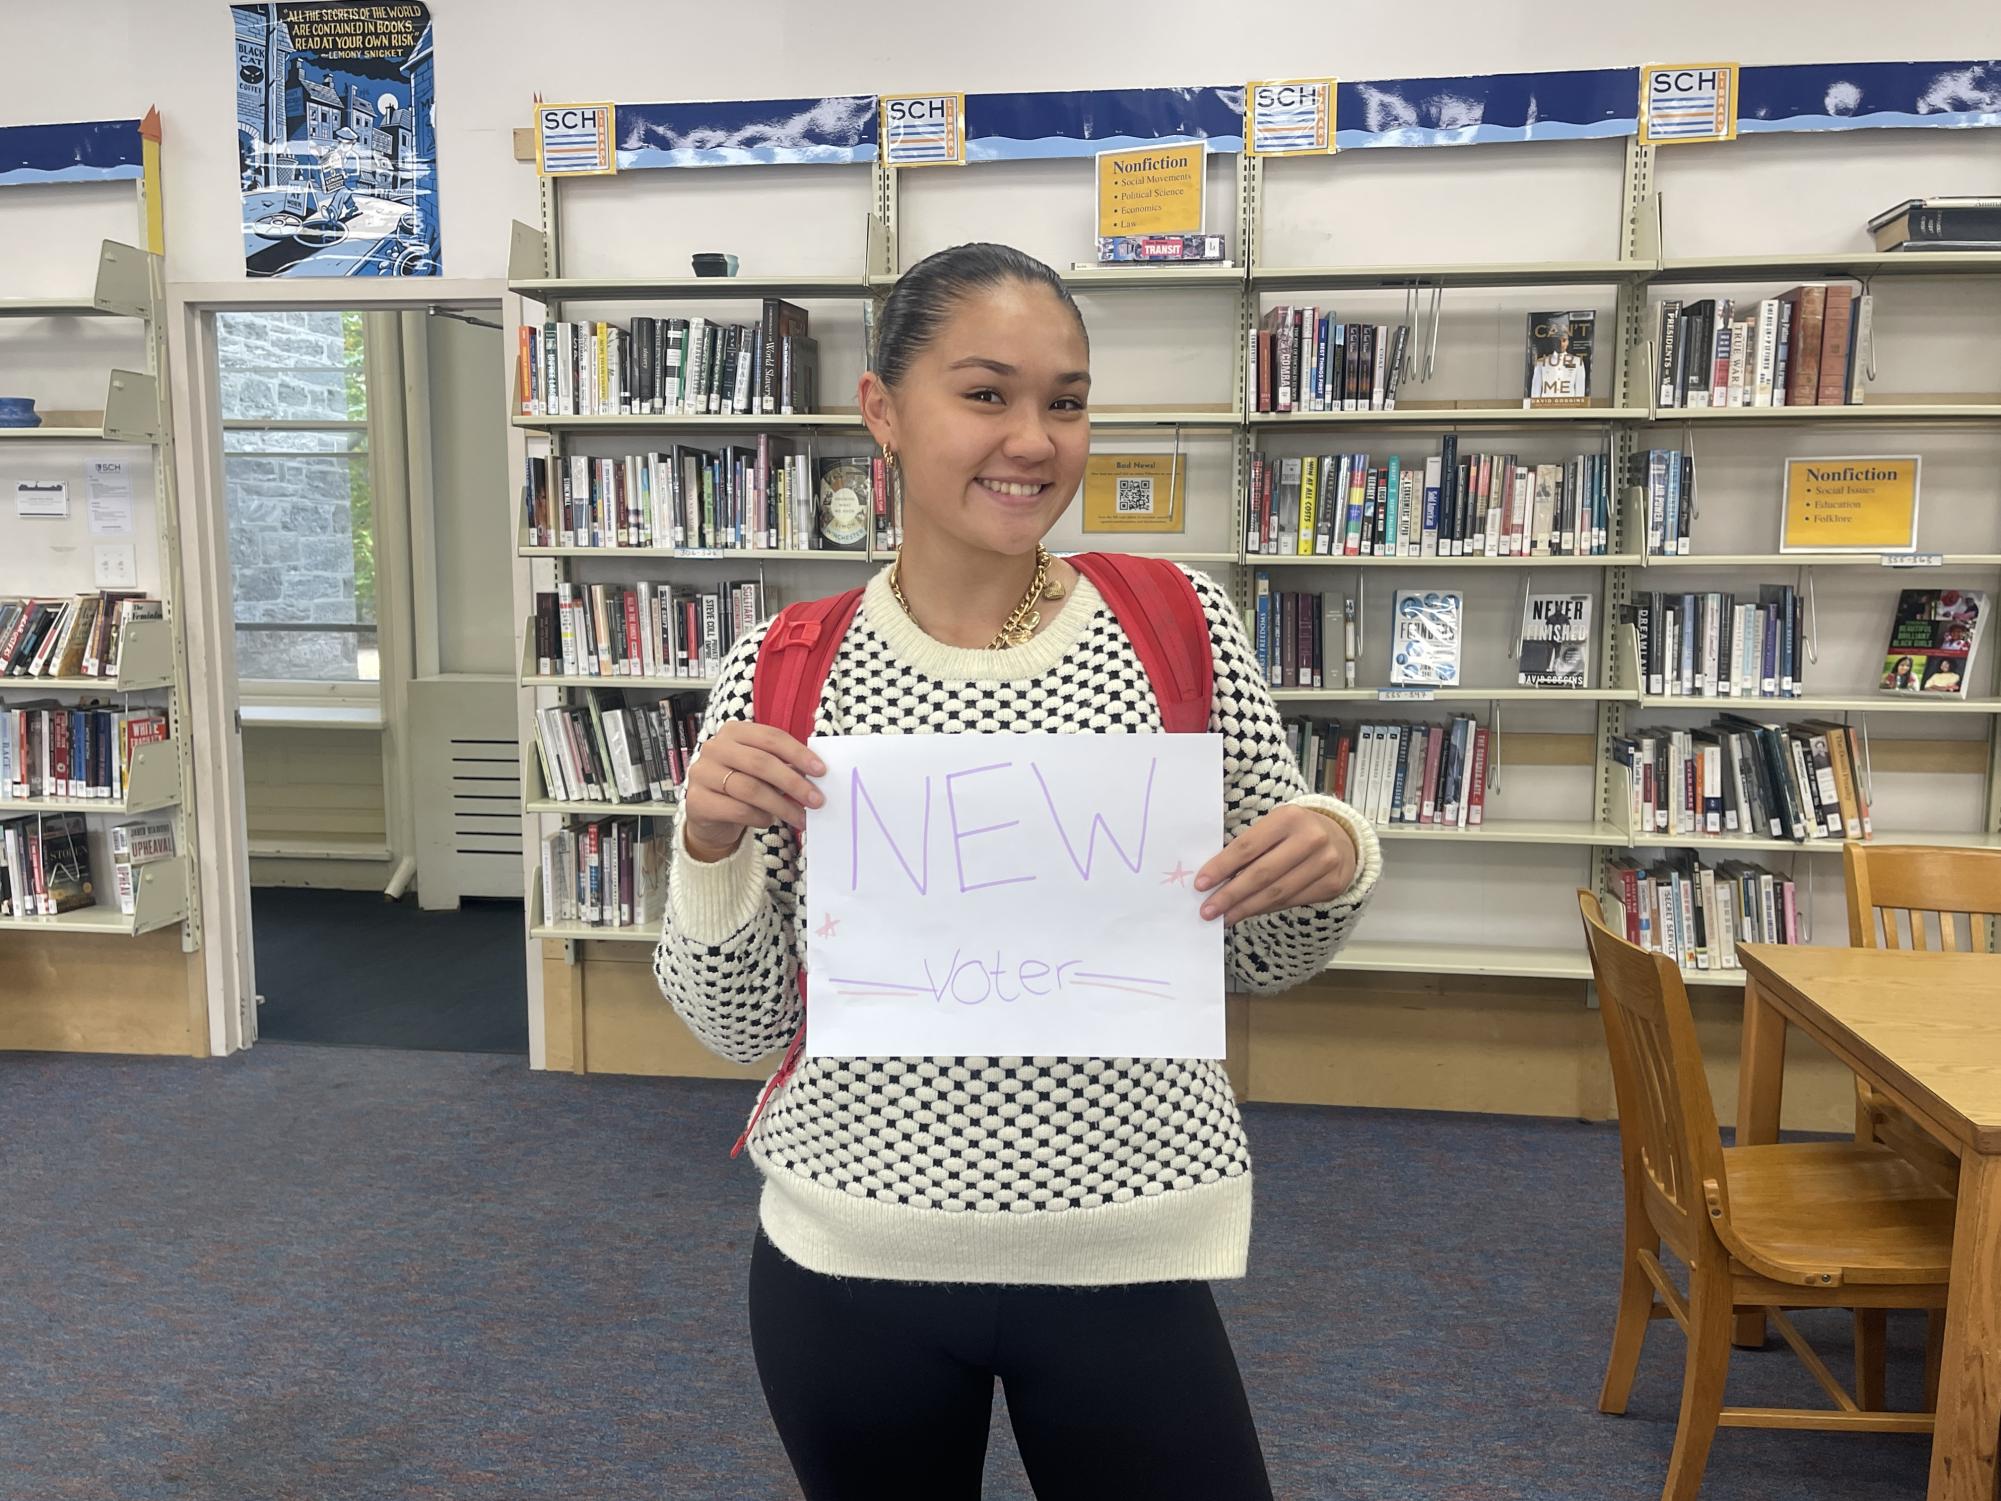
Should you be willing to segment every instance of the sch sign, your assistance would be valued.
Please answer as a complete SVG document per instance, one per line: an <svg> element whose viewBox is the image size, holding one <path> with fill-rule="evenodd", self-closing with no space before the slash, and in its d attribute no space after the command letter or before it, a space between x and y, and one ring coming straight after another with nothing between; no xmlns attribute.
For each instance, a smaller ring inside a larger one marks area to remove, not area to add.
<svg viewBox="0 0 2001 1501"><path fill-rule="evenodd" d="M1221 741L1214 735L964 735L824 737L810 742L829 768L819 782L827 803L808 813L809 1057L987 1055L1220 1058L1224 1053L1223 926L1201 920L1192 876L1222 845Z"/></svg>

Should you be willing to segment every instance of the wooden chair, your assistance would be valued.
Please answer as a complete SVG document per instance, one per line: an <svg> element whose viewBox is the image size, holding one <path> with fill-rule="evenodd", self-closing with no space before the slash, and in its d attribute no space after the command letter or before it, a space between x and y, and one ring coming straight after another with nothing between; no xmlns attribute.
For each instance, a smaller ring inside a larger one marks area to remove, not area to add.
<svg viewBox="0 0 2001 1501"><path fill-rule="evenodd" d="M1850 842L1843 849L1850 945L1867 948L1993 952L1988 919L2001 915L2001 851L1915 846L1881 846ZM1856 1141L1885 1143L1906 1157L1941 1191L1956 1196L1959 1174L1958 1157L1921 1128L1899 1106L1857 1078ZM1879 1310L1856 1311L1857 1389L1862 1406L1881 1406L1885 1315ZM1928 1355L1942 1349L1943 1319L1934 1313L1928 1330ZM1927 1360L1926 1405L1936 1405L1936 1356Z"/></svg>
<svg viewBox="0 0 2001 1501"><path fill-rule="evenodd" d="M2001 916L2001 851L1909 846L1873 846L1850 841L1843 849L1850 945L1865 948L1990 952L1987 918ZM1957 1157L1916 1125L1899 1107L1857 1079L1857 1141L1882 1141L1905 1153L1949 1193L1956 1192L1959 1172Z"/></svg>
<svg viewBox="0 0 2001 1501"><path fill-rule="evenodd" d="M1625 1230L1619 1310L1599 1409L1624 1413L1650 1320L1672 1316L1687 1335L1682 1400L1662 1501L1695 1501L1716 1427L1810 1428L1873 1433L1929 1433L1932 1414L1861 1410L1782 1311L1794 1307L1943 1308L1946 1295L1955 1204L1891 1149L1874 1143L1820 1142L1723 1148L1683 981L1672 961L1629 944L1606 927L1596 896L1580 888L1578 896L1606 1034L1618 1106L1625 1191ZM1722 1405L1735 1311L1766 1313L1835 1405L1834 1410L1738 1408ZM1689 1290L1685 1299L1658 1258L1663 1242L1687 1265Z"/></svg>

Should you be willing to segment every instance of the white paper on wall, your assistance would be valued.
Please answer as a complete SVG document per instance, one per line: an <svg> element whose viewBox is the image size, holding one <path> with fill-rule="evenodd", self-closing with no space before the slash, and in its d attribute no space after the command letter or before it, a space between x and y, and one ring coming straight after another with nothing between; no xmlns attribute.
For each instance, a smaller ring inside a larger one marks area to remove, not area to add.
<svg viewBox="0 0 2001 1501"><path fill-rule="evenodd" d="M1222 848L1222 761L1219 735L963 734L815 737L810 744L829 769L818 782L827 802L808 811L809 1057L984 1055L1221 1058L1224 1054L1223 924L1201 920L1193 874Z"/></svg>

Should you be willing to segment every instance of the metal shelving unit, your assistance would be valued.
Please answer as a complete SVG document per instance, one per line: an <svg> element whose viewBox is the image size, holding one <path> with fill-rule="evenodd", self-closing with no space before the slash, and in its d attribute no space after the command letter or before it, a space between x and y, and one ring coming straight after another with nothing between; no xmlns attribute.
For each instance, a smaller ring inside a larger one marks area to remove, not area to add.
<svg viewBox="0 0 2001 1501"><path fill-rule="evenodd" d="M1601 431L1619 475L1655 424L1966 427L2001 421L2001 397L1875 403L1833 408L1659 409L1652 405L1647 360L1651 287L1739 281L2001 275L2001 255L1835 253L1663 260L1652 148L1626 140L1616 255L1604 259L1419 265L1264 265L1261 254L1266 162L1246 154L1238 159L1238 266L1073 268L1060 274L1075 292L1173 291L1238 299L1232 388L1244 403L1246 339L1258 325L1264 295L1294 291L1613 288L1616 302L1599 329L1610 389L1597 407L1524 409L1509 398L1478 404L1417 405L1406 387L1398 410L1275 414L1221 408L1093 409L1094 430L1163 430L1233 444L1228 506L1235 522L1248 481L1250 455L1261 436L1291 432ZM1943 713L2001 718L2001 697L1941 703L1852 695L1716 700L1645 696L1623 684L1619 614L1649 570L1882 566L1879 557L1744 553L1656 557L1644 554L1644 515L1615 505L1608 554L1572 557L1396 557L1261 555L1242 550L1161 553L1176 560L1232 567L1239 608L1249 609L1252 571L1343 568L1454 571L1596 570L1603 580L1596 657L1610 685L1582 690L1456 686L1429 695L1437 704L1591 705L1595 714L1595 807L1575 820L1494 820L1466 830L1394 825L1377 831L1390 842L1566 847L1586 852L1586 883L1595 883L1602 852L1660 846L1624 833L1612 816L1608 745L1637 712L1733 712L1759 718L1811 713ZM898 173L876 167L873 172L875 215L861 275L630 279L565 278L559 269L558 185L543 183L543 230L516 225L511 290L546 304L714 299L882 297L897 281ZM1401 944L1363 940L1349 945L1332 969L1589 980L1583 946L1549 949L1500 945ZM777 420L765 417L511 418L514 426L548 434L553 442L597 432L697 429L860 428L858 414L836 413ZM563 567L578 559L875 564L875 550L845 554L518 547L519 554ZM1411 699L1373 688L1274 690L1281 708L1378 702L1390 713ZM1779 855L1834 853L1839 841L1680 839L1674 847ZM577 941L650 941L652 935L542 922L538 902L530 923L532 937ZM526 663L523 688L593 685L702 690L702 680L570 679L534 675ZM1975 834L1875 835L1878 843L1908 836L1975 847L2001 847L2001 792L1988 829ZM630 805L564 805L548 798L536 782L523 811L531 817L632 810ZM2001 567L2001 554L1952 554L1945 567ZM1741 985L1741 972L1690 970L1691 984Z"/></svg>
<svg viewBox="0 0 2001 1501"><path fill-rule="evenodd" d="M0 429L0 451L11 445L115 445L150 450L160 575L151 593L162 601L163 619L133 622L121 632L119 670L114 676L0 677L0 701L56 695L98 700L164 695L171 738L140 747L134 753L124 798L44 798L0 801L0 818L78 812L96 819L172 812L177 854L141 868L132 915L118 912L107 868L94 871L100 904L52 917L0 918L0 931L132 936L180 925L183 952L193 953L200 945L198 850L189 801L193 780L186 726L189 700L182 602L178 596L179 544L166 351L164 268L162 255L107 239L101 243L90 297L0 298L0 319L130 318L139 325L145 353L144 370L110 369L101 409L80 413L50 413L45 426Z"/></svg>

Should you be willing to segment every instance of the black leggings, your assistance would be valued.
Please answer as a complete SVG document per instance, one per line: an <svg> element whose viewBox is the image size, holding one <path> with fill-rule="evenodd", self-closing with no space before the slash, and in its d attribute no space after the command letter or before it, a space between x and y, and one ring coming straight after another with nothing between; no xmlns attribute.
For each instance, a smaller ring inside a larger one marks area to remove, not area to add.
<svg viewBox="0 0 2001 1501"><path fill-rule="evenodd" d="M1001 1379L1022 1460L1039 1501L1271 1501L1263 1457L1233 1354L1207 1282L1174 1282L1092 1287L917 1283L825 1276L790 1261L759 1231L750 1264L749 1309L755 1363L776 1426L808 1501L978 1501L996 1376Z"/></svg>

